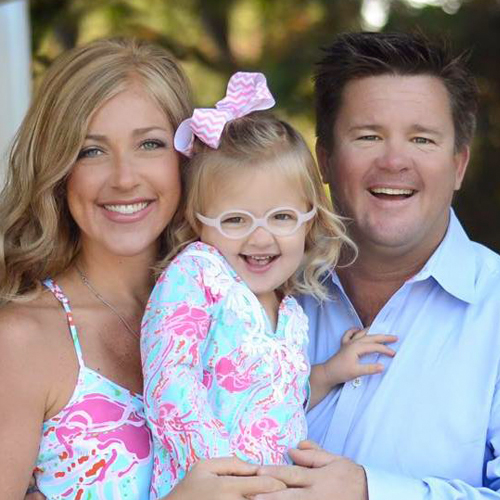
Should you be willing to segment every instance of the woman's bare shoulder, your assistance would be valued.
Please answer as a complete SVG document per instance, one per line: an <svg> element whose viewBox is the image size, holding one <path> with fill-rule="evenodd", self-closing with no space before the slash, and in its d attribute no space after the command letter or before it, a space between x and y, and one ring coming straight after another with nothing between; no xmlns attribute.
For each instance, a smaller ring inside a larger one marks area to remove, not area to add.
<svg viewBox="0 0 500 500"><path fill-rule="evenodd" d="M0 307L0 353L4 349L38 348L42 352L55 341L62 323L61 312L61 306L50 296L50 292L43 291L38 297L26 302L12 302Z"/></svg>

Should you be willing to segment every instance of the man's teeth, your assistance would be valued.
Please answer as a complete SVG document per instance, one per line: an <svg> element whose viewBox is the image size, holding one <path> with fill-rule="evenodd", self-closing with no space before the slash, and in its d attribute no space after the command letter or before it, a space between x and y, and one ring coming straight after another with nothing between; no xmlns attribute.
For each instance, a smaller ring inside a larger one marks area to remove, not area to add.
<svg viewBox="0 0 500 500"><path fill-rule="evenodd" d="M142 203L127 204L105 205L104 206L105 209L110 211L119 213L124 214L133 214L142 210L148 206L148 202L140 202Z"/></svg>
<svg viewBox="0 0 500 500"><path fill-rule="evenodd" d="M396 195L409 195L413 194L414 191L410 189L402 189L388 188L383 187L379 188L374 188L370 190L371 192L375 194Z"/></svg>

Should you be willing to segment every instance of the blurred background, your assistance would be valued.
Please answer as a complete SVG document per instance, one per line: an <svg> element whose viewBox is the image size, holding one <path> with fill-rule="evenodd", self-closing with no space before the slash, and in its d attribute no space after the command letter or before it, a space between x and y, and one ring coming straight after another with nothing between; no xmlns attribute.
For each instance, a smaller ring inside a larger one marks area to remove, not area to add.
<svg viewBox="0 0 500 500"><path fill-rule="evenodd" d="M432 37L446 37L456 52L471 49L470 67L477 77L481 92L481 100L477 134L473 147L472 158L465 184L455 201L456 210L471 237L500 252L500 0L67 0L25 0L26 17L29 21L28 49L31 55L31 81L33 90L48 66L58 54L76 45L107 36L134 36L154 41L168 48L181 62L192 82L197 106L211 106L223 96L228 77L236 70L257 70L265 73L278 104L278 112L304 134L310 145L314 147L314 115L311 77L315 61L321 57L321 46L327 45L336 33L355 30L386 31L420 31ZM0 33L0 59L6 55L4 42ZM0 0L0 8L10 3Z"/></svg>

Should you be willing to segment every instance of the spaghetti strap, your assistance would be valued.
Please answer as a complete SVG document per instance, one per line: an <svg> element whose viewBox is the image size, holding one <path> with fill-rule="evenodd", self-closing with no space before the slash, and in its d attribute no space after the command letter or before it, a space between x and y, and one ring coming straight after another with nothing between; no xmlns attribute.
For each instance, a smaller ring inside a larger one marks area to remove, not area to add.
<svg viewBox="0 0 500 500"><path fill-rule="evenodd" d="M76 327L74 323L73 316L69 302L68 298L65 295L61 289L52 279L49 278L43 281L43 285L49 289L53 294L57 300L61 303L65 311L69 328L77 356L80 368L85 366L83 359L82 349L80 344Z"/></svg>

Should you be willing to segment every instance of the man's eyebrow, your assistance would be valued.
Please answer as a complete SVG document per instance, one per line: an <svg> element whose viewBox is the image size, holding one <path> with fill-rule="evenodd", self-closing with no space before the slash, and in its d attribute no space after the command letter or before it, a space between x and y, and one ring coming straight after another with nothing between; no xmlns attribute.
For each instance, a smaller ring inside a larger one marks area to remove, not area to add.
<svg viewBox="0 0 500 500"><path fill-rule="evenodd" d="M438 136L443 136L442 132L438 129L428 126L426 126L418 124L414 124L413 126L412 124L411 130L418 132L427 133Z"/></svg>

